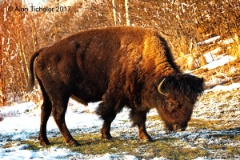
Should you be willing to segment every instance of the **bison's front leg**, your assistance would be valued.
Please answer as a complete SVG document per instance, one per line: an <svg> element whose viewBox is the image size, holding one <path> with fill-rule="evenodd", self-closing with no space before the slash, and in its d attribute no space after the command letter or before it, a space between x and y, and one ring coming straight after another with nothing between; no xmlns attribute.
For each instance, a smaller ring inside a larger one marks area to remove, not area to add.
<svg viewBox="0 0 240 160"><path fill-rule="evenodd" d="M146 115L148 111L137 111L133 109L132 111L131 109L130 117L133 122L133 126L136 126L137 124L139 131L139 138L144 141L148 141L151 142L153 141L149 134L147 133L145 124L146 120Z"/></svg>
<svg viewBox="0 0 240 160"><path fill-rule="evenodd" d="M113 107L106 104L103 102L101 103L100 103L98 108L96 112L104 121L103 124L101 131L102 137L102 139L112 139L112 137L110 133L111 125L112 121L114 120L116 116L116 112L111 108Z"/></svg>

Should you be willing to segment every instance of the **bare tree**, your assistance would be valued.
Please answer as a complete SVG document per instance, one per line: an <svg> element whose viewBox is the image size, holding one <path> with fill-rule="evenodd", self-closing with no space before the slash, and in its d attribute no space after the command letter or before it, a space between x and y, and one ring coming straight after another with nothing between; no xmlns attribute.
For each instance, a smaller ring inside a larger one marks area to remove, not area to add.
<svg viewBox="0 0 240 160"><path fill-rule="evenodd" d="M129 12L128 8L129 10L128 0L125 0L125 10L126 14L125 12L126 16L126 25L129 26L130 26Z"/></svg>
<svg viewBox="0 0 240 160"><path fill-rule="evenodd" d="M115 0L112 0L113 12L113 14L114 24L117 25L117 21L116 12L116 5Z"/></svg>

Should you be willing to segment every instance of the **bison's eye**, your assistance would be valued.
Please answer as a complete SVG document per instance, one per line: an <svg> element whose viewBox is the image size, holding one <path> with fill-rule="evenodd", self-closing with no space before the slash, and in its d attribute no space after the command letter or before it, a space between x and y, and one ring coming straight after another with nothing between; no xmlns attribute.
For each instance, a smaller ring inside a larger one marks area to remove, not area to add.
<svg viewBox="0 0 240 160"><path fill-rule="evenodd" d="M165 84L169 85L170 83L171 85L171 80L166 80Z"/></svg>
<svg viewBox="0 0 240 160"><path fill-rule="evenodd" d="M181 108L183 106L179 104L178 103L177 108Z"/></svg>

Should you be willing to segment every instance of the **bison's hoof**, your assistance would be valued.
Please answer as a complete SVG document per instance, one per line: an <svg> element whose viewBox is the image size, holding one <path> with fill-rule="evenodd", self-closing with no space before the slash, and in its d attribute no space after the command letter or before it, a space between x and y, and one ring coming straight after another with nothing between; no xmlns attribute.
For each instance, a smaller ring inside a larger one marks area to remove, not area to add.
<svg viewBox="0 0 240 160"><path fill-rule="evenodd" d="M47 139L47 141L44 141L40 140L40 144L41 146L45 146L50 145L50 143Z"/></svg>
<svg viewBox="0 0 240 160"><path fill-rule="evenodd" d="M107 140L112 140L112 137L110 133L108 132L104 132L103 129L99 132L103 135L102 136L101 138Z"/></svg>
<svg viewBox="0 0 240 160"><path fill-rule="evenodd" d="M102 136L102 139L105 140L112 140L112 136Z"/></svg>
<svg viewBox="0 0 240 160"><path fill-rule="evenodd" d="M153 142L154 141L149 135L145 135L143 136L139 136L140 140L143 142Z"/></svg>
<svg viewBox="0 0 240 160"><path fill-rule="evenodd" d="M112 140L112 136L109 134L102 134L102 137L100 137L104 140Z"/></svg>
<svg viewBox="0 0 240 160"><path fill-rule="evenodd" d="M72 147L76 146L79 146L80 144L75 140L65 143L69 146L74 146Z"/></svg>
<svg viewBox="0 0 240 160"><path fill-rule="evenodd" d="M154 142L154 141L151 137L150 139L148 138L146 139L141 139L142 142Z"/></svg>
<svg viewBox="0 0 240 160"><path fill-rule="evenodd" d="M166 130L165 133L168 134L176 133L176 131L170 130Z"/></svg>

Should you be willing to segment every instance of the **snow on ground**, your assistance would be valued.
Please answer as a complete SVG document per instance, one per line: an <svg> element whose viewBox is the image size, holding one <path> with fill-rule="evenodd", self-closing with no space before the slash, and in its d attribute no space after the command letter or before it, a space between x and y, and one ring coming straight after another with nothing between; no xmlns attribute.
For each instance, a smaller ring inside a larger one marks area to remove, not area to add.
<svg viewBox="0 0 240 160"><path fill-rule="evenodd" d="M207 94L207 92L220 91L227 91L232 90L238 88L240 88L240 83L233 83L228 86L219 85L211 89L205 91Z"/></svg>
<svg viewBox="0 0 240 160"><path fill-rule="evenodd" d="M9 148L2 148L2 146L10 140L8 139L21 141L31 139L37 136L39 130L40 120L40 107L36 107L34 103L27 102L29 103L16 104L13 106L7 106L1 109L0 115L3 119L0 123L0 159L67 159L65 158L72 159L76 158L79 159L93 159L100 160L125 159L132 160L137 159L134 155L114 154L108 154L95 156L91 155L86 155L79 153L70 151L69 149L56 147L42 148L41 150L37 151L26 150L27 145L23 145L16 142ZM86 107L72 100L71 99L66 116L66 121L69 129L74 130L78 130L78 133L84 132L93 133L98 133L102 124L102 120L94 113L95 108L97 107L98 103L93 103ZM237 146L239 145L239 143L225 140L219 140L217 141L211 137L214 135L224 135L234 134L232 130L216 131L200 130L193 133L194 128L190 128L186 131L172 134L166 136L179 137L187 140L189 144L184 147L192 147L197 144L214 143L221 145L225 143ZM131 128L131 123L127 122L128 118L128 109L124 109L115 119L112 125L112 134L117 137L120 136L121 132L130 132L131 129L137 135L137 128ZM56 125L52 117L50 117L47 128L49 137L53 136L57 134L60 135ZM158 132L160 136L164 137L165 136L162 122L154 123L156 122L147 121L147 126L149 127L158 125L158 129L150 129L149 132ZM206 111L201 111L204 106L204 103L198 103L193 115L193 117L200 118L207 118L206 115L200 116ZM212 89L208 92L222 90L226 91L240 88L240 84L233 84L229 86L219 86ZM153 110L148 114L153 115L157 115L156 111ZM217 106L217 102L213 102L212 104ZM239 102L231 102L235 103L239 106ZM165 159L156 157L155 159Z"/></svg>
<svg viewBox="0 0 240 160"><path fill-rule="evenodd" d="M43 149L39 151L24 150L28 146L24 145L15 144L11 147L6 149L1 148L9 139L14 140L27 140L37 136L39 130L40 120L40 109L35 109L35 103L23 103L21 104L16 104L13 106L7 106L1 109L0 115L3 119L0 123L0 159L58 159L64 159L67 157L76 157L82 159L88 159L89 157L92 159L114 159L119 158L119 155L113 154L108 154L101 156L93 157L90 155L85 155L77 153L71 152L70 150L61 148L51 147L47 149ZM73 130L75 129L79 129L79 132L99 132L102 122L97 115L93 113L98 104L99 103L93 103L86 107L72 100L69 104L68 110L66 116L66 121L69 129ZM48 122L48 136L56 135L56 132L59 132L55 123L52 116L51 116ZM122 119L126 120L127 118L126 114L127 110L125 109L121 115L117 117L114 123L118 123L123 124ZM131 160L135 159L135 156L126 155L122 158Z"/></svg>
<svg viewBox="0 0 240 160"><path fill-rule="evenodd" d="M228 55L222 54L218 55L218 53L222 51L222 48L220 47L216 47L215 49L208 52L204 54L204 56L208 64L202 67L203 68L208 68L210 70L216 68L220 66L222 66L236 59L235 57ZM203 41L196 43L199 45L212 43L221 38L220 36L216 36ZM225 45L228 44L233 43L234 41L231 37L230 39L222 40L218 43L225 44Z"/></svg>
<svg viewBox="0 0 240 160"><path fill-rule="evenodd" d="M197 45L200 45L212 43L221 38L220 36L216 36L214 37L213 37L203 41L197 43Z"/></svg>
<svg viewBox="0 0 240 160"><path fill-rule="evenodd" d="M220 66L222 66L236 59L237 58L227 55L224 56L220 55L222 56L217 56L217 57L213 55L216 51L216 53L220 50L217 48L215 52L215 50L209 52L204 55L208 63L208 64L202 67L203 68L208 68L209 70L214 69ZM214 56L214 60L213 58Z"/></svg>

